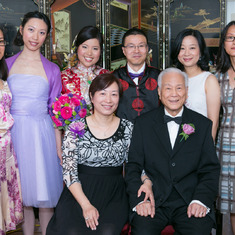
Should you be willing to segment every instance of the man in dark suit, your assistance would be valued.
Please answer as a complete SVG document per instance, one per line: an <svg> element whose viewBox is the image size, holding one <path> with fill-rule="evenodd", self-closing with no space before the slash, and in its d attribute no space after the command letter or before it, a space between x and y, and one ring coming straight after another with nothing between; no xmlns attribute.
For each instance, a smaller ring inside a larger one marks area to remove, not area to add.
<svg viewBox="0 0 235 235"><path fill-rule="evenodd" d="M136 120L129 155L129 159L126 169L126 180L130 203L132 210L131 220L132 234L136 235L159 235L166 225L172 224L177 234L188 235L209 235L212 228L215 222L213 203L217 195L220 168L211 134L212 122L208 119L197 113L186 108L184 104L187 97L187 89L188 79L186 73L174 68L168 68L159 74L158 83L158 93L163 105L158 108L140 116ZM141 196L138 191L142 184L140 177L142 170L144 168L149 179L144 181L145 190L142 190ZM142 192L147 192L147 196L151 200L146 200L146 195ZM152 196L149 192L153 192Z"/></svg>
<svg viewBox="0 0 235 235"><path fill-rule="evenodd" d="M160 72L157 68L148 65L146 62L149 50L148 43L148 39L146 35L143 30L136 28L130 28L124 35L122 41L122 49L123 53L126 57L127 62L126 66L114 70L113 74L118 78L119 78L123 86L123 95L120 99L119 105L117 111L117 116L128 120L134 122L135 118L141 115L146 112L158 107L159 105L157 87L157 79Z"/></svg>

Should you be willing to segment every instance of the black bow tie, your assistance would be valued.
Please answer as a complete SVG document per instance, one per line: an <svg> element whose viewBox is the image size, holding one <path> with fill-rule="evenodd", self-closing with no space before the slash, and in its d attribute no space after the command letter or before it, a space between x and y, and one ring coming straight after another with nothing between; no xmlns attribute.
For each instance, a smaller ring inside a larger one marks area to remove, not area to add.
<svg viewBox="0 0 235 235"><path fill-rule="evenodd" d="M175 118L173 117L167 116L169 115L164 115L164 123L169 123L167 122L173 121L178 124L180 125L182 121L182 116L176 117Z"/></svg>

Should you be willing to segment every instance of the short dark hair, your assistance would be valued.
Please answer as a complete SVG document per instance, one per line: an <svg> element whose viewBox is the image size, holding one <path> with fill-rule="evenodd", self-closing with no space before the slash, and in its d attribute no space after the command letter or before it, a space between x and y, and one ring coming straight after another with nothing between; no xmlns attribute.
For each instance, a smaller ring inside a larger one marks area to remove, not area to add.
<svg viewBox="0 0 235 235"><path fill-rule="evenodd" d="M177 35L175 40L172 46L171 57L174 65L178 68L182 70L184 70L184 66L180 62L178 59L178 56L180 52L183 39L187 36L191 36L195 37L198 43L200 51L201 56L197 63L198 66L204 71L208 71L209 69L209 53L203 36L198 30L190 29L185 29L182 31Z"/></svg>
<svg viewBox="0 0 235 235"><path fill-rule="evenodd" d="M110 73L106 73L96 76L95 78L92 82L89 88L89 94L90 100L98 90L99 91L100 91L105 89L114 83L117 83L118 87L119 95L119 97L121 97L123 93L123 88L121 83L119 79L112 74Z"/></svg>
<svg viewBox="0 0 235 235"><path fill-rule="evenodd" d="M100 54L100 58L98 62L96 63L99 64L100 62L102 53L103 45L103 39L102 35L97 27L93 26L86 26L82 28L78 34L77 33L76 39L74 44L76 48L76 53L79 46L86 41L90 39L97 39L99 42L101 52Z"/></svg>
<svg viewBox="0 0 235 235"><path fill-rule="evenodd" d="M122 44L124 47L126 37L130 36L131 35L141 35L145 37L146 38L147 46L148 44L148 40L147 36L143 30L133 27L134 28L132 28L127 31L126 32L123 37L122 40Z"/></svg>
<svg viewBox="0 0 235 235"><path fill-rule="evenodd" d="M25 14L23 19L21 25L23 28L30 19L35 18L43 20L46 23L47 27L47 35L50 32L51 28L51 24L49 19L48 16L43 13L38 11L33 11L35 12L29 12ZM14 44L18 46L22 46L24 45L23 38L20 32L20 28L17 33L16 37L14 41Z"/></svg>
<svg viewBox="0 0 235 235"><path fill-rule="evenodd" d="M7 65L5 61L5 58L4 55L0 61L0 79L4 80L5 81L7 80L8 74L8 70ZM0 25L0 32L1 30L4 36L4 26L2 25Z"/></svg>
<svg viewBox="0 0 235 235"><path fill-rule="evenodd" d="M232 65L231 62L230 57L227 53L224 47L225 38L227 34L227 32L230 27L231 26L235 25L235 21L232 21L228 23L222 31L221 34L219 46L218 53L217 53L216 70L217 72L226 73L231 66Z"/></svg>

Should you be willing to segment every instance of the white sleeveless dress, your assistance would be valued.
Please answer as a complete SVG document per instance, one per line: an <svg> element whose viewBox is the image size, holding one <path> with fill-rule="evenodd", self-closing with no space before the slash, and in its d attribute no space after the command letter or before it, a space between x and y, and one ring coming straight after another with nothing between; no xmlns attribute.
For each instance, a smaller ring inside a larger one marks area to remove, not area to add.
<svg viewBox="0 0 235 235"><path fill-rule="evenodd" d="M189 78L188 91L188 97L185 104L187 108L188 108L201 114L207 117L207 105L206 101L205 84L206 80L211 74L212 73L206 71L194 77Z"/></svg>

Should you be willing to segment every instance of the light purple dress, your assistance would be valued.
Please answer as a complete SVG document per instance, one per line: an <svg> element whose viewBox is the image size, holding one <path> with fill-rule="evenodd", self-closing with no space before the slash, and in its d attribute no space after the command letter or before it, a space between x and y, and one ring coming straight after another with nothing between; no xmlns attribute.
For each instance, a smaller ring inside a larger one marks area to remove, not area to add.
<svg viewBox="0 0 235 235"><path fill-rule="evenodd" d="M11 132L13 144L16 154L19 167L21 181L23 204L25 206L30 206L42 208L50 208L55 207L57 203L63 188L62 168L57 154L56 147L55 132L51 118L48 113L48 107L61 92L61 81L59 67L41 56L42 61L48 80L40 76L21 74L13 74L8 77L8 84L12 94L12 100L11 113L15 122ZM9 71L15 60L19 54L8 59L7 60Z"/></svg>
<svg viewBox="0 0 235 235"><path fill-rule="evenodd" d="M57 155L56 148L55 133L51 118L48 113L47 105L49 85L48 81L42 77L33 75L17 74L12 74L8 79L8 83L13 96L11 109L11 113L15 121L15 123L12 129L12 139L18 162L21 181L23 202L24 206L29 206L50 208L55 206L62 190L62 172Z"/></svg>

